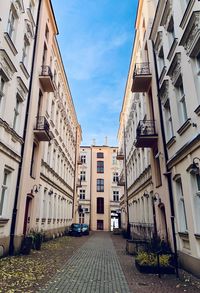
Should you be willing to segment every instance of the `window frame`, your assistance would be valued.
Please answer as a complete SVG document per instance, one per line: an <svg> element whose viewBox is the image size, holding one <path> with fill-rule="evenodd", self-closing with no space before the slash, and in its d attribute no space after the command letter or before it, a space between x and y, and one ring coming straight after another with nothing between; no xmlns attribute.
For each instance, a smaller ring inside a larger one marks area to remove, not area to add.
<svg viewBox="0 0 200 293"><path fill-rule="evenodd" d="M104 192L104 179L100 178L97 178L96 184L96 188L97 192Z"/></svg>

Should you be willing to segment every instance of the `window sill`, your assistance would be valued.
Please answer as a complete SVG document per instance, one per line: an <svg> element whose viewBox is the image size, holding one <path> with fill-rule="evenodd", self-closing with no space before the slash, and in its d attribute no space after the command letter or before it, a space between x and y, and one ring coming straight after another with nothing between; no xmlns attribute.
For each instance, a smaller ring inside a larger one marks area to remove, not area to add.
<svg viewBox="0 0 200 293"><path fill-rule="evenodd" d="M195 238L199 240L200 240L200 234L194 234Z"/></svg>
<svg viewBox="0 0 200 293"><path fill-rule="evenodd" d="M200 116L200 104L195 110L194 112L199 116Z"/></svg>
<svg viewBox="0 0 200 293"><path fill-rule="evenodd" d="M9 219L5 218L0 218L0 227L3 227L8 223Z"/></svg>
<svg viewBox="0 0 200 293"><path fill-rule="evenodd" d="M170 138L166 144L167 148L170 149L172 145L176 142L176 136L174 136Z"/></svg>
<svg viewBox="0 0 200 293"><path fill-rule="evenodd" d="M12 40L7 32L5 32L4 35L4 37L13 54L15 56L16 56L18 52Z"/></svg>
<svg viewBox="0 0 200 293"><path fill-rule="evenodd" d="M178 232L178 233L180 237L185 239L189 239L189 235L188 232Z"/></svg>
<svg viewBox="0 0 200 293"><path fill-rule="evenodd" d="M190 118L186 120L183 124L177 131L177 133L181 136L191 125L191 118Z"/></svg>

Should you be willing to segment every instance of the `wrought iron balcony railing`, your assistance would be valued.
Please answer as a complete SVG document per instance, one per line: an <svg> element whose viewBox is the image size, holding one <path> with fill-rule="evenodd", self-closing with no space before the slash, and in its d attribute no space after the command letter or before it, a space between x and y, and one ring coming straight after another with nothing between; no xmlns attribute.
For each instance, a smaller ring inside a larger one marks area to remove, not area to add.
<svg viewBox="0 0 200 293"><path fill-rule="evenodd" d="M49 134L50 128L49 124L47 120L44 116L38 116L36 119L36 126L34 130L34 132L39 141L50 141L51 139L50 132Z"/></svg>
<svg viewBox="0 0 200 293"><path fill-rule="evenodd" d="M134 70L133 77L140 75L149 75L151 74L150 69L150 64L149 62L145 62L143 63L136 63L135 66Z"/></svg>
<svg viewBox="0 0 200 293"><path fill-rule="evenodd" d="M144 63L136 63L135 66L133 75L132 92L147 92L149 88L151 81L151 74L149 61Z"/></svg>
<svg viewBox="0 0 200 293"><path fill-rule="evenodd" d="M41 73L39 77L40 81L44 91L49 92L54 92L55 89L53 80L53 76L50 66L46 65L42 65L42 68Z"/></svg>
<svg viewBox="0 0 200 293"><path fill-rule="evenodd" d="M136 139L135 146L138 147L153 147L155 143L156 141L157 143L158 134L157 136L155 122L154 120L140 120L138 126L136 130Z"/></svg>

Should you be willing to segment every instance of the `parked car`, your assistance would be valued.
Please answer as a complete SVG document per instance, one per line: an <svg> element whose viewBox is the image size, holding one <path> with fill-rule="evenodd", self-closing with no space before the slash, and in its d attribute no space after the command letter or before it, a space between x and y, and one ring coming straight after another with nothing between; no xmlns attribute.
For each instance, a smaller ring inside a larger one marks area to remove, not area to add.
<svg viewBox="0 0 200 293"><path fill-rule="evenodd" d="M82 236L82 229L81 224L73 223L73 225L72 223L69 231L69 235L72 236Z"/></svg>
<svg viewBox="0 0 200 293"><path fill-rule="evenodd" d="M89 225L87 224L81 224L82 232L83 235L89 235Z"/></svg>

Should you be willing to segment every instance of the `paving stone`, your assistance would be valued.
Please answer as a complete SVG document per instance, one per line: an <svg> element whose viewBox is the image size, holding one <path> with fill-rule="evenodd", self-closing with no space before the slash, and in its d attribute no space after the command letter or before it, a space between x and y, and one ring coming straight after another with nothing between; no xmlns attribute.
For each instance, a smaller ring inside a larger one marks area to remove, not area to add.
<svg viewBox="0 0 200 293"><path fill-rule="evenodd" d="M126 280L119 261L109 233L103 232L96 232L69 260L63 268L61 272L56 276L52 283L49 283L46 289L41 291L48 293L54 292L63 293L130 293Z"/></svg>

